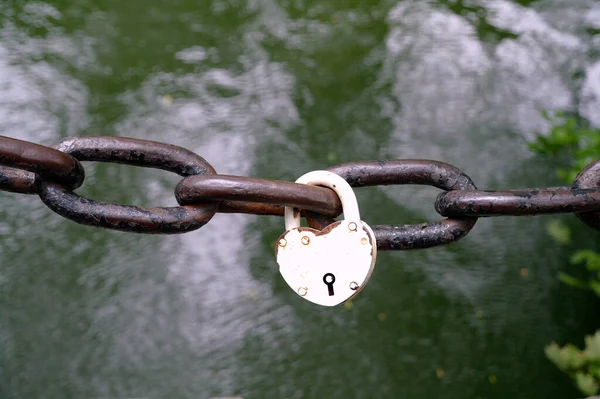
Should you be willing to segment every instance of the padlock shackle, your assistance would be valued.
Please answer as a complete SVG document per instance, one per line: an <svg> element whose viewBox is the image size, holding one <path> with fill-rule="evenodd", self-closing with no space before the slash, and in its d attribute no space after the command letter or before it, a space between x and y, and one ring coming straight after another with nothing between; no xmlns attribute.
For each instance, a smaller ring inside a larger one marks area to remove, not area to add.
<svg viewBox="0 0 600 399"><path fill-rule="evenodd" d="M323 170L308 172L297 179L295 183L324 186L333 189L340 199L343 209L344 219L360 222L360 214L357 199L351 186L340 176L331 172ZM285 225L286 230L290 230L301 226L300 217L300 212L294 212L295 208L291 207L285 207L284 213Z"/></svg>

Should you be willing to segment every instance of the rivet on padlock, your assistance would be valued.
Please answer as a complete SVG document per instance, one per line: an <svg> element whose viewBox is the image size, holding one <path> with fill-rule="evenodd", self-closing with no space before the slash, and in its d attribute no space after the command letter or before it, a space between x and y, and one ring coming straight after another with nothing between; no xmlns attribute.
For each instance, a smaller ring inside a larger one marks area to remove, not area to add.
<svg viewBox="0 0 600 399"><path fill-rule="evenodd" d="M301 176L296 183L326 186L334 190L340 198L343 207L344 219L333 223L321 231L300 226L300 213L289 207L285 207L285 223L286 231L279 239L276 248L276 256L281 275L294 292L303 298L322 306L334 306L344 302L359 293L365 286L373 271L377 253L377 248L374 234L370 227L361 220L357 200L353 190L347 182L340 176L328 171L314 171Z"/></svg>

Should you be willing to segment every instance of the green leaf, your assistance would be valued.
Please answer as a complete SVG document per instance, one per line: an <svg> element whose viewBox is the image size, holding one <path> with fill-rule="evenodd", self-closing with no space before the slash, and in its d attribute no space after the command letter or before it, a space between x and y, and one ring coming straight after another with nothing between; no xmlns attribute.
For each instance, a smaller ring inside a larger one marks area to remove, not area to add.
<svg viewBox="0 0 600 399"><path fill-rule="evenodd" d="M571 264L576 264L585 263L587 269L591 271L600 271L600 254L592 250L578 250L571 256L570 261Z"/></svg>
<svg viewBox="0 0 600 399"><path fill-rule="evenodd" d="M552 125L545 134L538 134L534 140L528 144L529 149L536 154L554 157L558 160L566 160L555 171L556 176L561 180L569 184L573 182L578 174L591 162L600 158L600 129L589 128L589 123L578 115L574 115L570 112L550 112L542 111L542 117ZM587 396L596 395L600 389L600 330L593 335L585 337L585 349L581 351L571 344L561 347L555 343L548 345L545 349L546 356L560 369L571 376L579 390ZM591 289L600 297L600 253L590 250L581 250L574 253L569 260L572 265L583 265L591 274L589 280L584 281L565 273L560 273L559 278L562 282L574 288ZM565 225L556 220L547 225L548 234L558 243L563 245L571 242L571 230Z"/></svg>
<svg viewBox="0 0 600 399"><path fill-rule="evenodd" d="M562 348L558 344L554 342L545 348L545 353L548 359L554 363L559 369L566 372L575 371L583 367L586 361L582 353L578 348L571 344L569 344Z"/></svg>
<svg viewBox="0 0 600 399"><path fill-rule="evenodd" d="M590 288L588 283L582 280L576 278L565 273L560 272L558 277L560 281L568 285L573 288L582 289L588 289Z"/></svg>
<svg viewBox="0 0 600 399"><path fill-rule="evenodd" d="M557 155L557 153L560 149L559 147L553 146L551 142L549 141L547 137L540 135L536 136L536 140L529 143L528 146L531 151L541 155Z"/></svg>
<svg viewBox="0 0 600 399"><path fill-rule="evenodd" d="M586 358L591 361L600 361L600 330L593 335L585 337L585 343L586 347L584 352L583 352Z"/></svg>
<svg viewBox="0 0 600 399"><path fill-rule="evenodd" d="M541 112L540 112L543 119L545 119L547 121L552 122L552 119L549 114L547 110L541 110Z"/></svg>
<svg viewBox="0 0 600 399"><path fill-rule="evenodd" d="M594 291L596 295L600 296L600 281L595 280L591 280L589 284L590 288Z"/></svg>
<svg viewBox="0 0 600 399"><path fill-rule="evenodd" d="M580 372L575 374L575 381L578 388L584 395L591 396L595 395L598 392L599 388L598 384L595 380L591 375Z"/></svg>
<svg viewBox="0 0 600 399"><path fill-rule="evenodd" d="M547 225L547 232L557 243L562 244L568 244L571 240L571 231L569 227L565 224L559 220L555 220L550 221Z"/></svg>
<svg viewBox="0 0 600 399"><path fill-rule="evenodd" d="M577 174L577 171L561 169L558 169L556 172L557 177L562 181L568 183L572 182L574 181Z"/></svg>
<svg viewBox="0 0 600 399"><path fill-rule="evenodd" d="M599 381L600 381L600 364L595 364L597 365L593 365L589 366L589 374L591 375Z"/></svg>

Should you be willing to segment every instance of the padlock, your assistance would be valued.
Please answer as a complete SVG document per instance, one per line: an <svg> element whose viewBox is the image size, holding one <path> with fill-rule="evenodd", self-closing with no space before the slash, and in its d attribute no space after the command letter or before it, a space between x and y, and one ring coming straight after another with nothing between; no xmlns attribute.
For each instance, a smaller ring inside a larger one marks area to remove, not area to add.
<svg viewBox="0 0 600 399"><path fill-rule="evenodd" d="M376 240L372 229L360 219L358 203L353 190L343 178L331 172L318 170L308 173L297 179L296 183L325 186L334 190L340 198L343 208L344 219L331 224L321 231L306 227L301 227L299 210L289 207L285 207L285 224L286 232L280 236L276 246L276 257L281 275L288 285L301 297L311 302L325 306L336 306L355 296L363 289L370 278L374 268L377 252Z"/></svg>

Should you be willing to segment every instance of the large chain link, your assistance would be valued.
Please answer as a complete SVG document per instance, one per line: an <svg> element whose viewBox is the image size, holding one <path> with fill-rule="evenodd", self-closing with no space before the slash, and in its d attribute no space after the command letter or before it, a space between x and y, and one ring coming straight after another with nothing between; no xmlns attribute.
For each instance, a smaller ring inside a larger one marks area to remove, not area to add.
<svg viewBox="0 0 600 399"><path fill-rule="evenodd" d="M218 175L212 166L200 156L181 147L152 141L119 137L90 136L67 138L52 148L0 135L0 176L0 190L24 194L37 194L48 207L62 216L80 224L122 231L152 234L171 234L188 232L203 227L217 212L283 216L285 206L301 209L311 227L322 228L333 222L342 210L340 200L330 188L279 181L238 176ZM445 190L437 198L434 209L446 219L418 224L373 226L379 250L399 250L427 248L451 243L467 235L479 217L536 215L558 213L573 213L590 227L600 230L600 161L593 162L578 175L572 187L494 191L480 191L466 174L449 164L430 160L397 160L342 164L328 170L341 176L353 187L412 184L433 186ZM174 190L179 206L152 208L107 203L81 197L73 191L82 185L85 174L81 161L111 162L167 170L183 177Z"/></svg>

